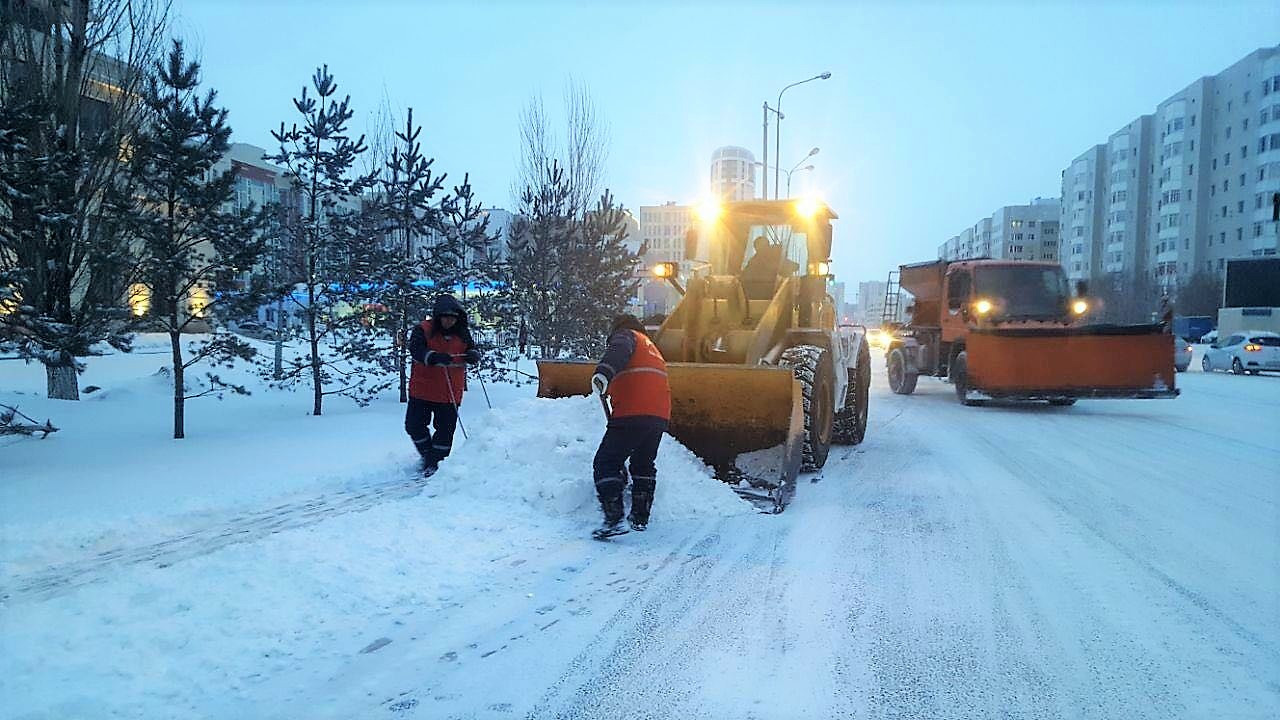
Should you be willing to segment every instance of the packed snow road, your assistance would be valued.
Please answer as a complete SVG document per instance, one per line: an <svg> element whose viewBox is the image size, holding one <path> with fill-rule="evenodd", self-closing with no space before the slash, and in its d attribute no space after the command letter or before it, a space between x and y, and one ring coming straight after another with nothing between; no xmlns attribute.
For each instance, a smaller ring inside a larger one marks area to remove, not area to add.
<svg viewBox="0 0 1280 720"><path fill-rule="evenodd" d="M1280 378L1193 373L1178 375L1184 396L1174 401L1083 401L1071 408L1020 405L962 408L945 383L923 379L913 397L891 395L876 372L868 440L856 448L836 448L822 474L804 477L791 507L779 517L752 513L668 439L659 460L660 486L650 531L600 543L586 538L596 514L587 477L600 422L591 401L508 399L490 414L471 409L472 437L424 488L408 479L408 449L399 433L396 403L351 418L365 434L346 451L361 472L341 482L270 484L212 453L248 426L259 444L289 447L313 441L284 410L278 423L263 409L290 399L260 392L257 405L227 406L224 435L211 431L199 458L230 500L195 512L155 479L179 457L160 444L135 461L98 450L106 483L77 484L73 466L10 482L0 581L0 717L721 718L1274 718L1280 711ZM47 464L119 443L96 417L151 398L147 376L68 417L85 429L52 443L13 445L0 465ZM319 460L281 455L290 479ZM309 426L336 437L349 431L340 416ZM60 521L101 530L50 533Z"/></svg>
<svg viewBox="0 0 1280 720"><path fill-rule="evenodd" d="M1083 402L1072 408L1029 406L962 408L942 382L923 382L916 396L898 397L876 387L872 429L864 446L836 452L820 477L808 478L783 516L736 516L692 527L652 528L584 554L578 542L536 557L523 570L523 595L463 607L387 631L385 648L312 674L319 682L292 686L278 701L308 697L313 707L355 710L376 702L392 717L951 718L1271 718L1280 713L1280 490L1280 380L1193 374L1180 376L1186 392L1176 401Z"/></svg>

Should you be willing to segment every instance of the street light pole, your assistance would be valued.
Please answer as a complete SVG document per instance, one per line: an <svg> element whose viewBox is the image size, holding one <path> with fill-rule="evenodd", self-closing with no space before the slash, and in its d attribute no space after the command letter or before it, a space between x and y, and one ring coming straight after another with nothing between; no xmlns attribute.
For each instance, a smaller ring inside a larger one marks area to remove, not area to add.
<svg viewBox="0 0 1280 720"><path fill-rule="evenodd" d="M763 124L763 159L764 167L762 171L762 199L768 200L768 183L767 179L768 157L768 116L769 108L766 100L762 106Z"/></svg>
<svg viewBox="0 0 1280 720"><path fill-rule="evenodd" d="M778 121L775 130L775 157L780 159L780 130L781 122L784 116L781 110L781 99L786 90L796 86L816 80L825 80L831 77L831 72L825 72L810 78L793 83L784 87L779 93L775 109L778 116ZM780 170L775 164L775 200L777 198L780 182Z"/></svg>
<svg viewBox="0 0 1280 720"><path fill-rule="evenodd" d="M802 168L794 168L790 171L787 172L787 188L788 198L791 198L791 183L792 173L798 170L811 171L815 169L815 165L809 165Z"/></svg>

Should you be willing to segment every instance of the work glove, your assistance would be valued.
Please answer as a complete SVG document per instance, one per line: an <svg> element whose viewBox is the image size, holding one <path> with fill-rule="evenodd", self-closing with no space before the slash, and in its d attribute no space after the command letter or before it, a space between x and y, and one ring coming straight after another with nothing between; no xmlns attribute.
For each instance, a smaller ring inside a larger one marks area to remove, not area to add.
<svg viewBox="0 0 1280 720"><path fill-rule="evenodd" d="M446 353L432 351L426 355L426 365L447 365L452 364L452 356Z"/></svg>
<svg viewBox="0 0 1280 720"><path fill-rule="evenodd" d="M469 349L462 356L466 363L473 365L477 364L481 361L481 356L478 350L474 349Z"/></svg>
<svg viewBox="0 0 1280 720"><path fill-rule="evenodd" d="M597 373L592 376L591 383L593 389L596 394L602 397L606 395L609 382L608 378L603 373Z"/></svg>

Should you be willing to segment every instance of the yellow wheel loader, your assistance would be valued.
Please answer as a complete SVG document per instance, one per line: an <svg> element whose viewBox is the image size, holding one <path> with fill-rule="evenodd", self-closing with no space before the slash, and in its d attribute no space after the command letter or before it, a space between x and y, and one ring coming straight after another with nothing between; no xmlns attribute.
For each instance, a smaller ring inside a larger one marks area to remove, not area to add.
<svg viewBox="0 0 1280 720"><path fill-rule="evenodd" d="M702 206L686 239L684 262L658 264L653 273L670 281L683 297L653 337L667 361L672 395L671 435L698 455L741 494L778 513L792 497L799 471L821 469L833 444L860 444L866 431L870 364L865 329L860 326L837 326L838 311L829 292L833 212L820 202L757 200ZM539 361L539 396L556 397L590 393L591 362Z"/></svg>

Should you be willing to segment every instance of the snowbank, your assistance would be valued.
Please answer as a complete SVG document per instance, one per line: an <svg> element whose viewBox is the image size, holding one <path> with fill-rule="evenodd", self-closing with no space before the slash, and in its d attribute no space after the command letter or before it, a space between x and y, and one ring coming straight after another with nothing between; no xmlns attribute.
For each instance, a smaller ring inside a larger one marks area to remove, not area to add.
<svg viewBox="0 0 1280 720"><path fill-rule="evenodd" d="M577 397L553 400L532 398L515 401L498 412L485 414L470 430L472 437L442 467L430 483L439 493L507 502L516 501L545 516L567 515L582 520L598 520L599 512L592 480L592 460L602 434L604 422L597 399ZM657 460L658 476L653 512L653 522L710 515L723 515L746 511L751 507L736 496L728 486L714 478L710 469L669 435L664 437ZM463 421L468 417L464 406Z"/></svg>

